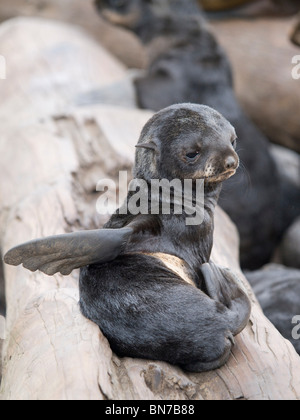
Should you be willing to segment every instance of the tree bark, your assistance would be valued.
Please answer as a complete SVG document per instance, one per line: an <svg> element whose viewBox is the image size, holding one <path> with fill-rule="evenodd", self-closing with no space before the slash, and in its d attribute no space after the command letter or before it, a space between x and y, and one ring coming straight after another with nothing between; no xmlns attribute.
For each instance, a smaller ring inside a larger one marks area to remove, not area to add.
<svg viewBox="0 0 300 420"><path fill-rule="evenodd" d="M290 343L283 338L264 316L239 268L237 231L227 216L219 208L216 213L216 226L213 259L215 263L229 267L240 275L249 291L253 305L251 319L246 329L238 336L230 360L222 369L202 374L186 373L179 368L163 362L127 358L121 359L112 353L108 342L97 326L82 316L78 304L78 271L67 277L56 275L50 278L39 272L31 273L21 267L5 266L6 294L7 303L6 334L3 350L3 377L1 387L1 398L5 400L45 400L190 399L206 400L265 399L300 399L300 359ZM100 178L118 179L118 171L132 168L135 147L140 130L151 114L145 111L104 106L67 109L62 113L62 104L65 99L63 88L59 93L48 86L47 104L37 111L36 101L28 102L26 113L31 115L30 124L24 124L24 114L12 113L10 121L3 123L0 144L0 165L4 176L0 177L0 210L1 248L3 253L13 246L31 239L82 229L91 229L102 225L105 219L97 214L95 187ZM37 31L35 25L28 32L28 21L12 22L14 30L9 31L9 40L25 28L27 36ZM14 77L9 81L14 87L22 78L22 69L14 68ZM9 89L0 85L4 105L9 97ZM30 90L23 89L19 97L20 102L30 98ZM59 37L58 28L54 25L54 45ZM81 46L86 52L90 40L84 39ZM72 67L69 74L75 90L77 81L72 79ZM41 51L40 39L35 35L37 45ZM55 113L57 101L60 105L59 112ZM45 75L49 69L47 64L43 69ZM102 73L106 67L102 60ZM31 75L31 82L38 77ZM84 65L78 60L77 67ZM68 72L67 63L63 72ZM37 68L41 58L37 57Z"/></svg>

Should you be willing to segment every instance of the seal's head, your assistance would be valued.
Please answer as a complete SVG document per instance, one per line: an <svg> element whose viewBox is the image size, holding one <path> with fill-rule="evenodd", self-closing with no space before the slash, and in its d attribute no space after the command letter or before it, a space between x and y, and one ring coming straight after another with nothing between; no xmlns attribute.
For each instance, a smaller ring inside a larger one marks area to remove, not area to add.
<svg viewBox="0 0 300 420"><path fill-rule="evenodd" d="M205 179L206 183L220 183L234 175L239 165L239 158L235 151L236 143L236 135L235 130L229 122L218 112L206 106L193 104L179 104L164 109L155 114L145 126L137 145L136 162L134 172L135 178L140 178L150 182L151 179L166 179L170 180L177 179Z"/></svg>
<svg viewBox="0 0 300 420"><path fill-rule="evenodd" d="M170 16L175 13L177 16L193 16L199 12L197 0L141 0L95 0L95 5L101 16L111 23L134 31L139 36L143 37L143 34L149 30L154 32L160 27L163 22L169 21Z"/></svg>
<svg viewBox="0 0 300 420"><path fill-rule="evenodd" d="M111 23L117 25L133 30L137 29L137 28L143 20L143 16L147 11L147 5L148 1L144 2L140 0L95 0L95 4L97 9L103 17Z"/></svg>

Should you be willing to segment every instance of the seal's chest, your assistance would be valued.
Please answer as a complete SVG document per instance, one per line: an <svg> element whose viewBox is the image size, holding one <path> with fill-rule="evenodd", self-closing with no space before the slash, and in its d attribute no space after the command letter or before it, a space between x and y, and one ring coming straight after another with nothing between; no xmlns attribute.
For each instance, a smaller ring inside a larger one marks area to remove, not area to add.
<svg viewBox="0 0 300 420"><path fill-rule="evenodd" d="M166 267L184 280L184 281L193 286L196 287L196 285L193 279L192 278L190 270L186 262L179 258L175 256L169 254L161 253L145 253L145 254L153 257L161 261Z"/></svg>

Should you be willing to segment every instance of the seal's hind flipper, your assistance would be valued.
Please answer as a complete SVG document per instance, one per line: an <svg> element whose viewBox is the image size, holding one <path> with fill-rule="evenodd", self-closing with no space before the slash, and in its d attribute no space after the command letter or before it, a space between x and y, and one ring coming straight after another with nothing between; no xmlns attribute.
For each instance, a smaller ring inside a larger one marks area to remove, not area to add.
<svg viewBox="0 0 300 420"><path fill-rule="evenodd" d="M133 231L130 227L121 229L107 229L84 231L34 240L18 246L8 251L4 257L4 262L10 265L17 266L21 264L26 268L34 272L39 270L48 275L53 275L59 272L64 275L68 275L75 269L83 267L87 265L112 261L122 252Z"/></svg>

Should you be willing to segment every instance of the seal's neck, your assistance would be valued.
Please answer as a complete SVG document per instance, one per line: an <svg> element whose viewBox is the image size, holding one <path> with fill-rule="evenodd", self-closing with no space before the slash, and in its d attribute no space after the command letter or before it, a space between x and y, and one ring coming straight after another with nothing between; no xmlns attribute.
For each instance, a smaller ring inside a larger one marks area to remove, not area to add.
<svg viewBox="0 0 300 420"><path fill-rule="evenodd" d="M170 181L166 179L155 179L154 182L145 179L141 181L145 184L139 184L140 192L144 197L148 195L148 210L152 215L155 208L156 214L160 215L169 214L182 215L184 219L190 215L198 211L207 212L213 217L213 213L218 201L222 187L222 183L209 183L205 180L201 179L193 180L184 180L186 181L176 180ZM165 208L169 210L169 212L164 212Z"/></svg>
<svg viewBox="0 0 300 420"><path fill-rule="evenodd" d="M150 2L144 2L142 6L143 8L140 14L141 18L139 22L133 30L145 44L149 44L154 38L162 36L178 36L182 32L188 31L191 33L198 29L200 20L204 25L204 18L198 3L197 0L164 0L163 2L160 0L153 0Z"/></svg>
<svg viewBox="0 0 300 420"><path fill-rule="evenodd" d="M141 230L144 234L135 235L130 244L130 252L159 252L176 256L186 262L196 277L201 265L209 261L213 244L214 220L214 212L221 189L221 184L204 184L204 196L202 213L202 217L199 223L190 224L186 221L193 219L194 215L189 211L187 212L183 204L180 212L174 210L179 210L172 194L170 195L169 206L170 211L165 213L163 205L167 203L162 200L163 195L159 194L154 200L154 204L157 205L155 214L152 212L153 198L151 191L150 185L146 181L144 186L147 191L148 200L145 200L145 212L136 213L138 216L116 216L117 220L122 219L121 227L140 217L139 213L151 215L152 219L151 224L149 215L142 219L147 222ZM139 202L139 196L135 197L133 192L129 192L127 199L127 206L129 210L132 204ZM159 233L153 233L152 224L159 226ZM117 223L116 228L121 226ZM193 189L193 194L197 193ZM143 194L140 195L142 201Z"/></svg>
<svg viewBox="0 0 300 420"><path fill-rule="evenodd" d="M214 213L221 190L221 184L206 184L204 188L204 203L202 217L199 223L189 223L195 219L190 219L191 215L186 213L184 207L181 215L173 215L169 216L161 214L160 217L162 226L164 227L164 233L168 236L174 250L173 253L186 262L194 272L198 271L200 266L204 263L209 262L213 244L214 222Z"/></svg>
<svg viewBox="0 0 300 420"><path fill-rule="evenodd" d="M136 28L135 32L140 38L145 45L151 46L154 39L164 37L168 37L172 38L174 43L179 39L184 39L188 37L195 36L196 33L199 32L199 27L203 24L203 20L200 14L198 16L184 15L181 19L181 26L178 25L178 14L170 14L170 15L162 17L158 19L154 17L151 21L151 25L143 24ZM185 25L183 21L187 21Z"/></svg>
<svg viewBox="0 0 300 420"><path fill-rule="evenodd" d="M204 195L205 199L204 203L207 210L215 211L214 210L218 202L222 189L222 184L220 183L205 183L204 186Z"/></svg>

